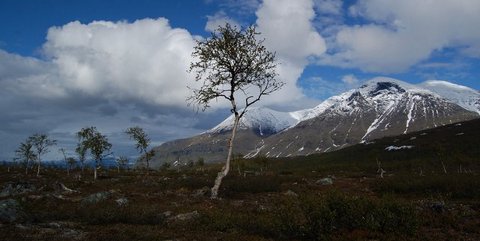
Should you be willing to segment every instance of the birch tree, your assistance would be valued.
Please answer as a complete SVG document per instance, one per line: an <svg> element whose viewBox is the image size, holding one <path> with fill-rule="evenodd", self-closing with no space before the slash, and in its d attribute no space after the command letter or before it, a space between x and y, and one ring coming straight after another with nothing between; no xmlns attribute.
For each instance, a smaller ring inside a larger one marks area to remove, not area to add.
<svg viewBox="0 0 480 241"><path fill-rule="evenodd" d="M198 41L191 56L195 59L190 65L189 71L195 74L195 81L201 83L201 87L192 89L193 94L187 99L190 103L200 107L203 111L210 107L211 100L224 99L230 103L230 111L234 116L234 120L231 137L228 144L228 155L224 166L218 174L211 192L211 198L216 199L223 179L228 173L230 169L233 147L236 133L240 120L251 106L260 100L262 96L268 95L280 89L285 84L277 79L275 53L268 51L263 44L264 40L257 40L258 33L253 25L243 30L227 24L223 27L219 27L208 39Z"/></svg>
<svg viewBox="0 0 480 241"><path fill-rule="evenodd" d="M98 179L97 178L97 170L101 167L102 159L111 154L112 153L104 154L104 153L110 150L112 146L108 141L106 136L97 131L96 127L88 127L86 128L82 128L77 134L79 141L77 149L84 151L83 155L89 149L92 156L95 161L94 168L94 180Z"/></svg>
<svg viewBox="0 0 480 241"><path fill-rule="evenodd" d="M20 143L20 145L16 151L15 150L15 155L16 155L14 159L15 161L18 160L19 162L23 162L25 165L25 173L27 176L30 162L33 162L36 158L36 154L35 154L33 145L28 139L24 142Z"/></svg>
<svg viewBox="0 0 480 241"><path fill-rule="evenodd" d="M149 151L147 151L150 143L150 140L148 136L141 127L135 126L136 127L131 127L126 130L125 133L129 135L130 139L132 139L136 141L136 142L135 146L140 155L139 159L144 159L146 164L146 168L147 172L146 175L148 175L150 168L150 161L154 155L154 151L153 150Z"/></svg>
<svg viewBox="0 0 480 241"><path fill-rule="evenodd" d="M49 138L46 134L34 134L33 136L29 137L28 141L32 143L33 146L36 153L37 165L37 178L40 174L41 160L42 155L43 155L49 152L49 147L55 145L56 145L56 140L53 140Z"/></svg>

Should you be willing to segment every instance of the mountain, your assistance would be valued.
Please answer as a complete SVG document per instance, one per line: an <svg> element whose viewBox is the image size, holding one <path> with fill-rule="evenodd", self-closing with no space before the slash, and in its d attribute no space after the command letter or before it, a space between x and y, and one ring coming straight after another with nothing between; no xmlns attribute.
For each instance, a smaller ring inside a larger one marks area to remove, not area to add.
<svg viewBox="0 0 480 241"><path fill-rule="evenodd" d="M174 163L174 162L186 164L190 161L197 161L200 157L207 161L219 161L225 159L228 149L228 141L231 135L231 130L233 126L233 115L216 126L200 135L189 138L171 141L154 148L155 156L152 162L152 167L159 167L162 163L167 162ZM259 143L264 139L285 129L296 124L298 121L297 116L287 112L279 112L263 107L251 107L245 114L240 121L236 139L234 153L247 153L256 148L257 143Z"/></svg>
<svg viewBox="0 0 480 241"><path fill-rule="evenodd" d="M451 83L446 81L435 80L431 80L420 84L420 86L433 92L461 106L466 109L480 114L480 92L476 90L463 86Z"/></svg>
<svg viewBox="0 0 480 241"><path fill-rule="evenodd" d="M251 108L241 120L240 127L235 142L234 153L243 153L247 157L262 155L273 157L304 155L327 152L339 149L362 142L367 143L377 138L408 133L480 117L480 93L470 88L443 81L429 81L415 85L391 78L379 77L367 82L360 87L330 98L313 108L291 112L280 112L265 108ZM227 142L230 137L233 124L233 116L231 116L210 130L197 136L165 143L155 148L156 154L154 165L165 162L196 160L201 157L208 161L219 161L225 159L227 150Z"/></svg>
<svg viewBox="0 0 480 241"><path fill-rule="evenodd" d="M270 157L306 155L336 150L361 142L367 142L382 137L402 134L480 117L478 113L465 109L456 103L420 86L409 84L398 80L387 78L374 78L361 87L331 98L320 105L313 118L309 118L282 132L268 138L255 150L246 155L250 157L261 154Z"/></svg>

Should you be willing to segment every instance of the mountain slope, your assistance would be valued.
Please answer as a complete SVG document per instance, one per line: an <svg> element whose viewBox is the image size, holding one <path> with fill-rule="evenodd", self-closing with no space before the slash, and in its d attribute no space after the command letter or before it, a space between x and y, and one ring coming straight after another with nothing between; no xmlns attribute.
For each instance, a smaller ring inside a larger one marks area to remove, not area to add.
<svg viewBox="0 0 480 241"><path fill-rule="evenodd" d="M420 84L420 86L433 92L459 105L468 110L476 112L480 115L480 92L470 88L445 81L434 80L430 80Z"/></svg>
<svg viewBox="0 0 480 241"><path fill-rule="evenodd" d="M175 162L184 164L190 161L197 161L200 157L209 162L218 161L225 159L228 149L228 141L231 136L231 130L233 126L233 114L218 125L202 134L189 138L168 142L154 148L155 154L154 158L152 162L152 167L156 168L165 162L173 163ZM283 130L297 123L299 121L287 112L280 112L265 108L259 108L253 107L247 111L241 120L237 134L234 149L234 153L247 153L256 148L257 143L261 143L264 138Z"/></svg>
<svg viewBox="0 0 480 241"><path fill-rule="evenodd" d="M477 113L466 110L458 105L428 90L396 80L387 78L375 78L359 88L327 100L330 104L321 112L314 117L301 122L285 131L266 139L263 145L249 153L249 157L260 154L270 157L305 155L330 151L340 149L347 146L361 142L365 142L382 137L402 134L435 127L460 121L473 119L478 117Z"/></svg>
<svg viewBox="0 0 480 241"><path fill-rule="evenodd" d="M479 92L463 86L456 85L443 81L430 81L417 85L409 84L399 80L382 77L371 79L361 87L330 98L313 108L291 112L282 112L271 110L267 108L253 108L249 110L241 121L238 135L235 141L234 153L241 153L249 157L264 155L271 157L293 156L327 152L339 149L361 142L368 142L374 139L386 136L398 135L480 117L480 96ZM219 161L225 159L227 148L227 143L233 123L232 115L221 123L205 133L194 137L165 143L155 149L156 155L154 163L196 160L201 157L207 161Z"/></svg>

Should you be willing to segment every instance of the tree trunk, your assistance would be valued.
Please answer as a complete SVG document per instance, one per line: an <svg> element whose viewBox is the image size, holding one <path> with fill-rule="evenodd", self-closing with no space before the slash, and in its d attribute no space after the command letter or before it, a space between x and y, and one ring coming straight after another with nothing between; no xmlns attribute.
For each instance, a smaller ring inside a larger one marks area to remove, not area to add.
<svg viewBox="0 0 480 241"><path fill-rule="evenodd" d="M211 199L217 199L218 197L218 191L223 179L228 173L230 168L230 164L233 151L233 144L235 137L236 132L240 117L237 113L235 116L233 130L232 128L232 133L231 137L229 141L229 147L227 159L225 165L222 169L217 175L217 179L216 177L215 183L211 190Z"/></svg>
<svg viewBox="0 0 480 241"><path fill-rule="evenodd" d="M40 173L40 169L41 163L40 158L38 161L37 172L36 176L39 177Z"/></svg>
<svg viewBox="0 0 480 241"><path fill-rule="evenodd" d="M94 181L98 180L97 179L97 163L95 163L94 170Z"/></svg>

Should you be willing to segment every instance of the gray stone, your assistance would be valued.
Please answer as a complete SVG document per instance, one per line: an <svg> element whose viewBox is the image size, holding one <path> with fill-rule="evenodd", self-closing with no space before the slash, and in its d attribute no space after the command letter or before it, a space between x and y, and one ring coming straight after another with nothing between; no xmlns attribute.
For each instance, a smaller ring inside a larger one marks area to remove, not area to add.
<svg viewBox="0 0 480 241"><path fill-rule="evenodd" d="M100 192L93 194L90 195L82 200L82 203L85 204L95 204L106 200L111 196L111 192L105 191L107 192Z"/></svg>
<svg viewBox="0 0 480 241"><path fill-rule="evenodd" d="M0 222L5 222L9 223L23 220L26 216L23 210L20 205L16 200L12 199L8 199L4 200L0 200Z"/></svg>
<svg viewBox="0 0 480 241"><path fill-rule="evenodd" d="M173 218L174 221L190 221L199 217L200 216L199 212L195 210L195 211L187 213L179 214L174 217Z"/></svg>
<svg viewBox="0 0 480 241"><path fill-rule="evenodd" d="M323 178L317 181L316 184L325 185L332 185L333 183L333 179L329 177L325 177L327 178Z"/></svg>
<svg viewBox="0 0 480 241"><path fill-rule="evenodd" d="M163 216L167 218L171 217L173 214L173 212L171 211L166 211L162 213Z"/></svg>
<svg viewBox="0 0 480 241"><path fill-rule="evenodd" d="M117 205L121 207L126 206L128 205L129 201L127 198L124 197L120 198L119 198L114 201L118 204Z"/></svg>
<svg viewBox="0 0 480 241"><path fill-rule="evenodd" d="M291 190L289 190L285 192L284 195L288 196L297 197L298 197L298 194Z"/></svg>
<svg viewBox="0 0 480 241"><path fill-rule="evenodd" d="M13 196L27 193L36 191L36 187L32 184L24 182L18 182L16 183L7 183L4 187L2 191L0 193L0 197L2 197Z"/></svg>

